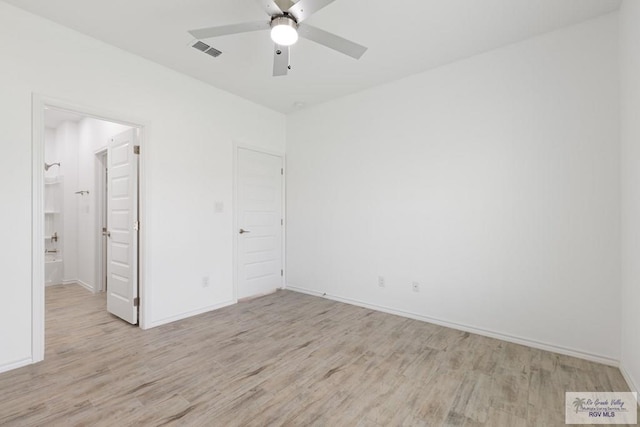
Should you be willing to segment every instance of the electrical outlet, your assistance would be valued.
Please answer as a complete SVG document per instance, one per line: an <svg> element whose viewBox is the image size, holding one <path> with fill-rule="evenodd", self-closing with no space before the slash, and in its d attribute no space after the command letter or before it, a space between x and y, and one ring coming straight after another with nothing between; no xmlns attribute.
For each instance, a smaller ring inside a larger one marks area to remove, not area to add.
<svg viewBox="0 0 640 427"><path fill-rule="evenodd" d="M385 278L382 276L378 276L378 286L381 287L385 287Z"/></svg>
<svg viewBox="0 0 640 427"><path fill-rule="evenodd" d="M204 288L208 287L210 283L210 279L209 276L204 276L202 279L202 287Z"/></svg>
<svg viewBox="0 0 640 427"><path fill-rule="evenodd" d="M420 292L420 284L417 282L412 282L412 288L414 292Z"/></svg>

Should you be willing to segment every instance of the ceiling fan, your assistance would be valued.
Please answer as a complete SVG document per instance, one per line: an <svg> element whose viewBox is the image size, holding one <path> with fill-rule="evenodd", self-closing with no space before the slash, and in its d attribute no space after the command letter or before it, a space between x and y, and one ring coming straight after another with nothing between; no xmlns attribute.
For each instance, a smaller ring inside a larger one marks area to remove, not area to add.
<svg viewBox="0 0 640 427"><path fill-rule="evenodd" d="M199 40L227 35L271 29L271 37L275 44L273 76L285 76L290 68L290 47L297 42L299 37L303 37L356 59L358 59L366 52L367 48L361 45L315 27L302 23L305 19L336 0L300 0L296 2L289 0L256 0L269 16L270 20L250 22L192 30L188 32L199 41L192 46L215 57L219 56L222 52L205 44Z"/></svg>

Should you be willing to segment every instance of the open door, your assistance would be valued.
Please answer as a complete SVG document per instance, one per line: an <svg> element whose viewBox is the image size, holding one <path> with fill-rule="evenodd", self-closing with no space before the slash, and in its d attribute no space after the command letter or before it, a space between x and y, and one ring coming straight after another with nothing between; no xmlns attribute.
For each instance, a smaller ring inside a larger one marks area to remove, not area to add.
<svg viewBox="0 0 640 427"><path fill-rule="evenodd" d="M138 204L138 157L139 149L137 135L137 129L132 129L116 136L109 141L107 155L108 172L107 191L108 196L107 201L108 230L107 235L107 310L111 313L132 324L136 324L138 320Z"/></svg>

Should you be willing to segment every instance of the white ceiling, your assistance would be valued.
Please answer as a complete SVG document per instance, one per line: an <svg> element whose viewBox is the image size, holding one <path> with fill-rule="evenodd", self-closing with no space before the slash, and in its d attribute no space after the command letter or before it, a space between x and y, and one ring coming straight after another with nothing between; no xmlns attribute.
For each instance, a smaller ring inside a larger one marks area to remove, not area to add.
<svg viewBox="0 0 640 427"><path fill-rule="evenodd" d="M9 3L47 18L245 98L287 114L303 105L312 105L416 73L614 11L620 6L620 0L410 0L402 2L375 0L337 0L305 22L370 47L359 62L302 38L292 49L291 58L292 69L287 77L272 77L273 47L268 32L258 32L208 39L207 43L222 51L223 55L213 58L190 47L192 39L186 30L269 18L254 0L64 0L4 0Z"/></svg>

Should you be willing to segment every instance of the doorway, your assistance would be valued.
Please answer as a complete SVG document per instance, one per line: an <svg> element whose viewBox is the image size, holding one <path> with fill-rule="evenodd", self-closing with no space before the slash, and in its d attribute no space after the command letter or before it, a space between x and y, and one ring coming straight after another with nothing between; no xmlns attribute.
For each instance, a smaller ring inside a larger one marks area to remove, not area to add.
<svg viewBox="0 0 640 427"><path fill-rule="evenodd" d="M235 183L236 201L235 235L236 249L236 293L239 300L267 294L283 287L284 281L284 258L283 254L284 242L284 168L282 155L244 147L236 147L236 179Z"/></svg>
<svg viewBox="0 0 640 427"><path fill-rule="evenodd" d="M144 283L139 264L145 260L139 242L143 231L140 220L144 205L139 196L144 188L144 174L140 172L142 164L144 126L92 110L34 96L33 149L33 313L34 325L32 336L34 361L44 360L44 302L45 286L65 285L70 286L80 285L90 292L103 296L105 310L129 323L144 326L144 314L140 303Z"/></svg>
<svg viewBox="0 0 640 427"><path fill-rule="evenodd" d="M107 291L107 236L108 229L107 216L107 206L108 190L107 186L108 180L108 176L107 149L97 151L95 160L96 168L96 205L98 217L98 226L100 230L100 238L99 245L96 256L96 264L98 268L98 275L97 282L99 285L99 289L102 293Z"/></svg>

